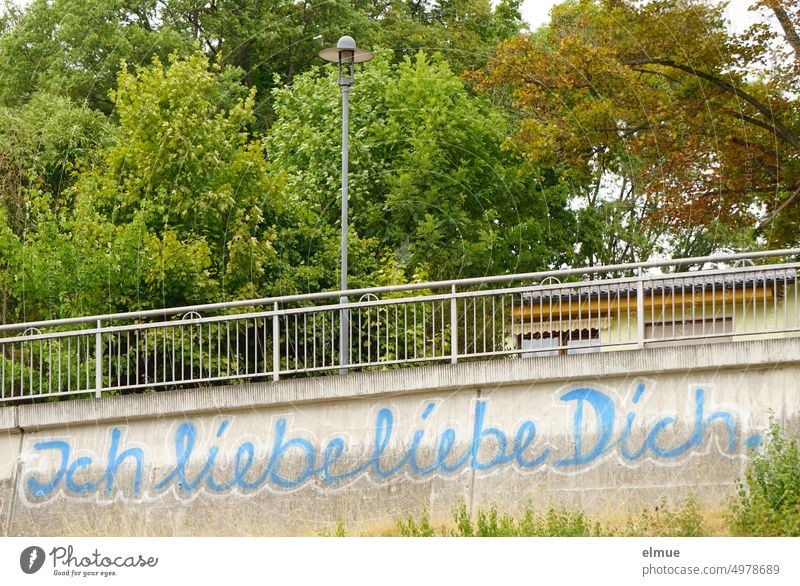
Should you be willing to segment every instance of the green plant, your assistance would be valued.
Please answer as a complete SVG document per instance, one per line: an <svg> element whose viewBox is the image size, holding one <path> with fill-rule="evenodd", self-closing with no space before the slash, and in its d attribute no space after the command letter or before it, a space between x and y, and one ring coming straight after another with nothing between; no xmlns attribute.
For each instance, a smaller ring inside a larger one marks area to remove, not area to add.
<svg viewBox="0 0 800 586"><path fill-rule="evenodd" d="M797 435L786 436L778 423L771 419L767 439L762 449L754 454L745 472L744 481L739 483L737 494L730 506L726 519L735 535L759 536L800 536L800 452Z"/></svg>
<svg viewBox="0 0 800 586"><path fill-rule="evenodd" d="M405 521L400 521L396 524L401 536L408 537L431 537L435 535L435 531L430 522L428 509L424 509L419 523L415 522L414 518L409 515Z"/></svg>
<svg viewBox="0 0 800 586"><path fill-rule="evenodd" d="M690 493L678 509L670 509L667 504L666 499L662 499L659 504L652 509L644 508L638 516L628 518L623 534L627 536L695 537L708 535L708 530L700 513L698 504L695 495Z"/></svg>

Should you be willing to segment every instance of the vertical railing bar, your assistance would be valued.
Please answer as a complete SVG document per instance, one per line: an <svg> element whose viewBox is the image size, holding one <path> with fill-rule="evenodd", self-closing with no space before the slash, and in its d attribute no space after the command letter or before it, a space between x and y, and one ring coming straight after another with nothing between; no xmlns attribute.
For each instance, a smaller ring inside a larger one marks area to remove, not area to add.
<svg viewBox="0 0 800 586"><path fill-rule="evenodd" d="M686 287L686 282L684 277L681 280L681 327L680 331L682 336L686 336L686 328L685 326L687 309L685 297Z"/></svg>
<svg viewBox="0 0 800 586"><path fill-rule="evenodd" d="M291 318L289 314L285 314L283 322L284 322L285 346L285 359L287 371L291 370L290 366L289 353L290 340L289 331L289 323Z"/></svg>
<svg viewBox="0 0 800 586"><path fill-rule="evenodd" d="M712 279L712 300L711 309L712 315L711 319L712 323L712 332L715 330L717 321L716 308L716 279ZM724 320L719 320L722 327L722 333L724 333L725 327ZM724 274L723 277L724 280Z"/></svg>
<svg viewBox="0 0 800 586"><path fill-rule="evenodd" d="M569 295L568 310L568 331L566 340L559 339L559 344L563 346L564 354L568 353L569 340L571 340L573 327L572 318L572 291L575 291L575 296L577 301L578 317L580 321L581 309L581 301L580 288L573 285L568 291L570 291ZM591 285L589 285L589 292L591 289Z"/></svg>
<svg viewBox="0 0 800 586"><path fill-rule="evenodd" d="M375 326L376 330L376 362L380 362L381 331L381 321L380 323L381 306L375 306L374 309L376 316L376 322Z"/></svg>
<svg viewBox="0 0 800 586"><path fill-rule="evenodd" d="M496 339L497 339L496 324L496 299L495 295L492 295L491 302L492 305L491 322L492 323L491 328L492 338L491 351L493 354L497 352Z"/></svg>
<svg viewBox="0 0 800 586"><path fill-rule="evenodd" d="M630 295L631 289L630 285L625 286L626 304L627 321L626 336L626 342L629 343L631 342L631 312Z"/></svg>
<svg viewBox="0 0 800 586"><path fill-rule="evenodd" d="M130 374L131 376L130 361L131 350L130 339L130 329L126 333L126 386L130 386Z"/></svg>
<svg viewBox="0 0 800 586"><path fill-rule="evenodd" d="M443 298L440 302L440 333L441 345L440 354L442 357L446 356L446 322L445 301ZM388 312L387 314L387 321L388 319Z"/></svg>
<svg viewBox="0 0 800 586"><path fill-rule="evenodd" d="M188 328L189 360L188 359L189 376L188 381L194 380L194 355L193 351L194 347L193 339L194 335L194 328L193 324L189 324ZM185 353L185 347L183 343L183 334L182 336L182 357ZM182 371L185 373L186 367L185 362ZM182 330L184 329L182 325Z"/></svg>
<svg viewBox="0 0 800 586"><path fill-rule="evenodd" d="M435 301L433 301L431 305L431 312L432 334L432 340L431 338L432 346L432 356L435 357L436 355L436 326Z"/></svg>
<svg viewBox="0 0 800 586"><path fill-rule="evenodd" d="M500 312L501 320L501 331L500 338L501 350L505 350L505 341L506 337L505 322L505 304L506 294L501 294L501 314Z"/></svg>
<svg viewBox="0 0 800 586"><path fill-rule="evenodd" d="M783 286L783 293L782 297L783 301L783 328L789 330L788 315L788 288L787 290L788 282L788 277L786 273L784 273Z"/></svg>
<svg viewBox="0 0 800 586"><path fill-rule="evenodd" d="M706 311L705 294L706 290L705 283L701 280L700 291L701 313L701 331L700 335L705 338L707 336L706 329ZM712 279L713 282L713 276Z"/></svg>
<svg viewBox="0 0 800 586"><path fill-rule="evenodd" d="M308 370L307 349L308 336L307 331L307 312L304 311L303 316L304 329L303 344L303 370Z"/></svg>
<svg viewBox="0 0 800 586"><path fill-rule="evenodd" d="M294 363L294 371L300 370L298 365L299 363L299 341L298 337L299 331L298 318L298 314L295 313L294 316Z"/></svg>
<svg viewBox="0 0 800 586"><path fill-rule="evenodd" d="M422 357L423 359L427 357L427 338L426 340L427 332L427 323L426 308L426 304L423 300L421 303L422 307Z"/></svg>
<svg viewBox="0 0 800 586"><path fill-rule="evenodd" d="M321 314L322 326L321 354L322 362L321 366L324 368L326 365L326 360L325 360L327 348L326 339L326 333L325 326L326 322L325 313Z"/></svg>
<svg viewBox="0 0 800 586"><path fill-rule="evenodd" d="M455 284L451 285L450 308L451 347L451 356L450 361L452 364L456 364L458 360L458 323L457 325L458 318L457 309L456 286Z"/></svg>
<svg viewBox="0 0 800 586"><path fill-rule="evenodd" d="M268 338L267 333L267 320L266 316L262 316L262 327L261 344L262 352L261 350L262 370L257 374L265 375L268 373L268 369L267 342Z"/></svg>
<svg viewBox="0 0 800 586"><path fill-rule="evenodd" d="M145 381L147 384L149 377L149 351L147 330L143 330L144 338L144 361Z"/></svg>
<svg viewBox="0 0 800 586"><path fill-rule="evenodd" d="M316 369L317 336L317 329L316 320L317 312L315 311L312 315L312 326L313 330L312 343L312 367Z"/></svg>
<svg viewBox="0 0 800 586"><path fill-rule="evenodd" d="M168 379L167 364L167 345L166 326L162 326L160 329L162 333L162 343L163 347L161 352L162 358L162 382L166 383Z"/></svg>
<svg viewBox="0 0 800 586"><path fill-rule="evenodd" d="M204 336L203 331L203 323L201 322L197 324L198 326L198 370L199 378L203 378L203 340Z"/></svg>
<svg viewBox="0 0 800 586"><path fill-rule="evenodd" d="M42 341L39 341L38 345L39 347L38 356L39 354L39 381L38 394L43 394L43 362Z"/></svg>
<svg viewBox="0 0 800 586"><path fill-rule="evenodd" d="M27 343L29 350L29 395L35 395L34 380L34 363L33 359L34 347L33 341L28 341ZM88 356L87 358L87 369L88 367ZM88 385L88 376L87 378L87 387Z"/></svg>
<svg viewBox="0 0 800 586"><path fill-rule="evenodd" d="M468 344L469 337L468 334L468 308L469 298L464 296L462 305L464 313L463 315L464 325L464 331L463 354L466 355L469 353Z"/></svg>
<svg viewBox="0 0 800 586"><path fill-rule="evenodd" d="M330 365L333 366L337 363L336 358L336 315L333 313L331 313L330 332L329 334L330 340L331 361ZM344 338L339 334L338 338L340 341ZM341 312L339 312L339 316L341 320Z"/></svg>
<svg viewBox="0 0 800 586"><path fill-rule="evenodd" d="M245 374L250 374L249 367L249 324L246 319L243 323L245 338L244 343L245 355L244 366L244 370Z"/></svg>
<svg viewBox="0 0 800 586"><path fill-rule="evenodd" d="M84 358L86 381L86 386L85 390L93 390L92 375L90 361L90 352L91 344L90 335L84 336L85 344L85 351Z"/></svg>
<svg viewBox="0 0 800 586"><path fill-rule="evenodd" d="M395 311L395 325L394 329L395 339L394 347L395 349L395 359L399 360L400 356L399 341L399 309L397 304L394 305Z"/></svg>
<svg viewBox="0 0 800 586"><path fill-rule="evenodd" d="M216 364L217 369L216 374L217 378L222 376L221 351L221 323L215 324L216 338L217 359ZM173 341L174 339L174 333L173 335ZM173 345L174 347L174 340Z"/></svg>
<svg viewBox="0 0 800 586"><path fill-rule="evenodd" d="M766 293L767 287L767 282L766 275L764 275L763 284L763 289L762 300L763 298L762 306L762 310L764 317L764 331L769 331L769 328L767 314L768 313L767 306L767 297Z"/></svg>
<svg viewBox="0 0 800 586"><path fill-rule="evenodd" d="M109 384L113 386L113 374L112 376L113 368L113 349L112 342L114 337L119 337L119 334L109 333L107 338L108 342L108 364Z"/></svg>
<svg viewBox="0 0 800 586"><path fill-rule="evenodd" d="M75 390L80 392L81 388L80 383L82 366L81 361L81 338L76 336L76 383ZM23 374L21 372L21 377Z"/></svg>
<svg viewBox="0 0 800 586"><path fill-rule="evenodd" d="M510 293L509 296L511 300L509 304L509 308L511 311L511 340L516 348L517 341L514 338L515 334L514 331L514 324L516 319L516 315L514 313L514 299L515 293ZM520 330L519 349L522 350L522 327L525 323L525 320L524 316L520 322ZM520 298L520 311L522 311L523 304L522 303L522 298Z"/></svg>
<svg viewBox="0 0 800 586"><path fill-rule="evenodd" d="M485 296L481 296L482 304L482 353L486 354L486 300Z"/></svg>
<svg viewBox="0 0 800 586"><path fill-rule="evenodd" d="M722 285L722 306L721 311L723 319L724 320L728 319L727 318L726 304L727 292L726 280L723 278ZM731 290L735 296L735 282L732 280ZM733 332L733 311L731 317L731 327Z"/></svg>
<svg viewBox="0 0 800 586"><path fill-rule="evenodd" d="M641 272L641 270L636 283L637 289L637 344L640 349L644 347L645 324L644 321L645 318L644 313L644 287Z"/></svg>
<svg viewBox="0 0 800 586"><path fill-rule="evenodd" d="M103 362L102 353L102 334L101 332L102 322L99 318L96 323L97 330L95 336L95 397L99 399L102 395L102 366Z"/></svg>
<svg viewBox="0 0 800 586"><path fill-rule="evenodd" d="M672 303L671 314L671 337L675 338L676 335L675 330L676 326L675 307L675 301L677 296L676 287L676 280L673 276L672 281L672 288L671 299ZM723 297L724 299L724 292Z"/></svg>
<svg viewBox="0 0 800 586"><path fill-rule="evenodd" d="M778 299L778 289L779 285L778 285L777 277L773 279L772 287L773 293L772 297L773 305L773 321L772 330L776 332L779 328L778 324L778 311L777 307ZM766 281L765 286L766 288Z"/></svg>
<svg viewBox="0 0 800 586"><path fill-rule="evenodd" d="M234 318L235 330L235 339L236 343L235 348L235 375L238 376L241 374L240 363L240 347L239 340L240 336L239 331L239 320Z"/></svg>
<svg viewBox="0 0 800 586"><path fill-rule="evenodd" d="M272 373L273 381L278 381L280 376L280 332L279 315L278 313L279 305L277 301L273 304L272 329L273 346L272 367Z"/></svg>
<svg viewBox="0 0 800 586"><path fill-rule="evenodd" d="M418 303L414 302L413 307L413 333L414 359L418 358L417 357L418 340L417 339L417 304Z"/></svg>
<svg viewBox="0 0 800 586"><path fill-rule="evenodd" d="M472 348L472 352L476 354L478 352L477 339L477 301L475 297L471 298L473 309L473 327Z"/></svg>

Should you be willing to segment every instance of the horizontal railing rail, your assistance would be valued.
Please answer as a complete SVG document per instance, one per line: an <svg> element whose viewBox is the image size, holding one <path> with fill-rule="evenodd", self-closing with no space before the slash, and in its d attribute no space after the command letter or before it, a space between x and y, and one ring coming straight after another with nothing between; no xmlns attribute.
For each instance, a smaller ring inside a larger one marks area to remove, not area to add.
<svg viewBox="0 0 800 586"><path fill-rule="evenodd" d="M800 257L800 249L574 269L289 296L104 315L0 325L0 403L119 393L197 385L229 384L369 369L386 369L419 364L598 352L669 345L800 335L797 277L800 264L785 259ZM346 324L346 352L340 352L340 324ZM697 270L676 271L693 264Z"/></svg>

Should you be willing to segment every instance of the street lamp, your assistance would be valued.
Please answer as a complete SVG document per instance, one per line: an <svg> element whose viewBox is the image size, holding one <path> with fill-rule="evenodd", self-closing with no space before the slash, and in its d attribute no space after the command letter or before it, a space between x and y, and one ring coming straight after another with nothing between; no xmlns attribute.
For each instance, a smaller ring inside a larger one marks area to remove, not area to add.
<svg viewBox="0 0 800 586"><path fill-rule="evenodd" d="M325 61L338 64L339 68L338 82L342 91L342 142L341 209L341 292L347 291L347 277L348 267L347 260L348 238L348 161L349 141L348 137L349 115L349 91L354 82L354 64L369 61L374 56L370 52L356 47L354 39L349 36L343 36L337 41L337 46L322 50L318 55ZM343 308L340 312L340 374L346 373L349 362L349 315L347 309ZM343 294L340 298L340 304L347 304L347 296Z"/></svg>

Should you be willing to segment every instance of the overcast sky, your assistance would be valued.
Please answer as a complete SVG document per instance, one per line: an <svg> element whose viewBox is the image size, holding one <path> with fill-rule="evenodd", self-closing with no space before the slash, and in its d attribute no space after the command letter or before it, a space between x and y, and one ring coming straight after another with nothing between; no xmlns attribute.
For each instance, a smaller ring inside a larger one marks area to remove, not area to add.
<svg viewBox="0 0 800 586"><path fill-rule="evenodd" d="M529 24L532 30L549 21L548 16L550 9L554 4L557 4L564 0L525 0L522 5L522 16ZM734 31L741 32L749 26L753 21L753 14L747 10L748 6L755 0L731 0L728 9L728 17L731 22Z"/></svg>

